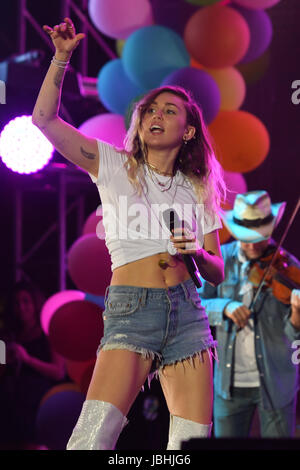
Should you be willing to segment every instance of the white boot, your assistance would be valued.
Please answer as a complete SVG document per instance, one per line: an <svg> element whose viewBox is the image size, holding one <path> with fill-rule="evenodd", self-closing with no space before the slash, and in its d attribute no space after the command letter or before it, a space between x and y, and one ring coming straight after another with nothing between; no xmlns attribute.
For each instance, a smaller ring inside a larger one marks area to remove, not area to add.
<svg viewBox="0 0 300 470"><path fill-rule="evenodd" d="M176 416L170 414L169 438L167 448L167 450L181 450L181 445L182 441L188 440L192 438L205 438L210 437L212 427L212 423L208 425L199 423Z"/></svg>
<svg viewBox="0 0 300 470"><path fill-rule="evenodd" d="M76 425L67 445L67 450L112 450L114 449L119 436L123 428L128 422L119 409L110 403L97 400L86 400L83 404L82 410Z"/></svg>

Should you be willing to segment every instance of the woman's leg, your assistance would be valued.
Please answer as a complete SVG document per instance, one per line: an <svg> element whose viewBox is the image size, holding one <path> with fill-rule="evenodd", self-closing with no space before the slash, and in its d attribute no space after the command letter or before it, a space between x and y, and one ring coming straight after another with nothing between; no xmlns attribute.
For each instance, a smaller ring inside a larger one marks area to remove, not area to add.
<svg viewBox="0 0 300 470"><path fill-rule="evenodd" d="M114 448L120 433L125 425L127 421L125 417L146 379L151 367L152 359L144 359L142 355L128 350L117 349L115 350L102 350L98 356L97 360L87 395L81 414L70 439L67 448L69 450L110 450Z"/></svg>
<svg viewBox="0 0 300 470"><path fill-rule="evenodd" d="M213 382L212 359L210 350L206 350L201 353L201 357L195 355L192 359L188 359L178 362L174 365L165 366L160 374L160 380L170 414L170 428L168 449L177 450L181 450L181 441L189 439L193 437L209 437L211 429L213 397Z"/></svg>

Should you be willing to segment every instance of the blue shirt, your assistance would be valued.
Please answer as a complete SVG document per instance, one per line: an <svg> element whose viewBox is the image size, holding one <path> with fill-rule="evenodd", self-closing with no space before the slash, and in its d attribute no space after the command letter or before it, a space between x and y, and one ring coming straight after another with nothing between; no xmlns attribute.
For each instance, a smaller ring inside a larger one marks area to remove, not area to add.
<svg viewBox="0 0 300 470"><path fill-rule="evenodd" d="M275 298L271 289L267 288L261 292L254 307L255 320L254 324L255 352L260 378L262 402L265 409L272 408L270 398L274 408L282 408L293 400L298 390L298 365L293 364L292 355L295 351L292 347L293 340L300 340L300 331L293 326L289 320L291 313L290 305L284 304ZM219 363L215 363L214 381L215 393L226 399L231 399L231 388L233 383L234 351L237 330L237 326L227 317L223 315L226 305L233 300L242 302L242 297L240 293L241 283L240 273L242 264L238 259L239 243L236 241L220 246L224 261L225 281L216 287L214 287L203 279L203 285L198 291L208 316L210 325L215 327L215 333L218 344ZM285 252L288 257L288 264L293 264L300 267L299 261L289 253Z"/></svg>

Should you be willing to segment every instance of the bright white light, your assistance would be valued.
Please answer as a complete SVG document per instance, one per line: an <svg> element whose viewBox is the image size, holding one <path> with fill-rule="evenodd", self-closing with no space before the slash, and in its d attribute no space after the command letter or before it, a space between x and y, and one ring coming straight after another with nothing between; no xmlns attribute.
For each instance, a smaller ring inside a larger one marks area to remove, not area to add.
<svg viewBox="0 0 300 470"><path fill-rule="evenodd" d="M10 169L15 172L25 174L35 173L44 167L51 160L54 149L52 145L36 126L32 125L32 116L27 116L23 115L11 120L4 128L0 135L0 156L4 164Z"/></svg>

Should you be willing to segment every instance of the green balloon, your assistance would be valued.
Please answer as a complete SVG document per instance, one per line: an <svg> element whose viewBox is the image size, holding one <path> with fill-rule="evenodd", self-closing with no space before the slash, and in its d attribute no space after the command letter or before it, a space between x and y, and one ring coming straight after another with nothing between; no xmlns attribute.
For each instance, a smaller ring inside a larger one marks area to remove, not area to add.
<svg viewBox="0 0 300 470"><path fill-rule="evenodd" d="M185 0L185 1L194 5L203 6L207 6L212 5L221 1L222 0Z"/></svg>
<svg viewBox="0 0 300 470"><path fill-rule="evenodd" d="M146 93L139 95L132 100L129 104L125 113L124 117L126 130L128 130L130 126L131 122L132 115L136 104L139 101L144 97Z"/></svg>

